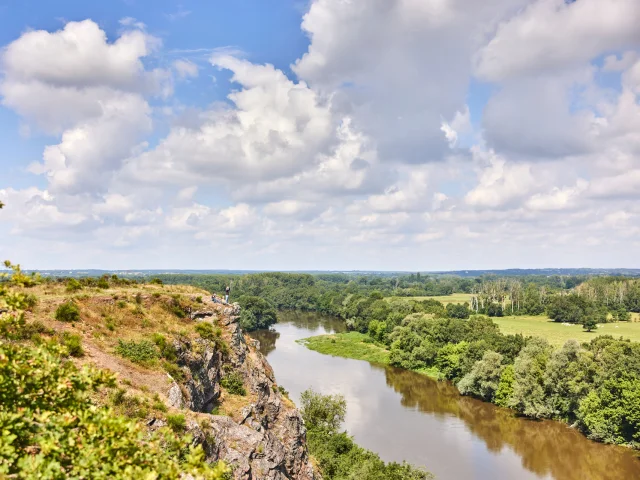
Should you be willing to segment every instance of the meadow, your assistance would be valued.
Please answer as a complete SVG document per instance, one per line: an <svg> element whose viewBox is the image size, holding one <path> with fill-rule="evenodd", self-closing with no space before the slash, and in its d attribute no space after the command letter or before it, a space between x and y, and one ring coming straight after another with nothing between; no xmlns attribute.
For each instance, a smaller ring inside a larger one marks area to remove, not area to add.
<svg viewBox="0 0 640 480"><path fill-rule="evenodd" d="M600 335L611 335L616 338L621 337L635 341L640 341L640 322L621 322L598 324L598 328L591 332L586 332L580 324L565 324L552 321L545 316L510 316L508 317L492 317L493 321L498 324L503 334L522 334L526 336L536 336L545 338L553 345L560 346L570 339L574 339L580 342L587 342ZM637 320L637 314L635 314L635 320Z"/></svg>
<svg viewBox="0 0 640 480"><path fill-rule="evenodd" d="M459 303L470 302L471 298L471 294L467 293L452 293L454 294L443 296L423 296L401 297L385 297L388 299L396 298L405 299L409 299L419 301L430 299L435 299L446 305L450 303Z"/></svg>

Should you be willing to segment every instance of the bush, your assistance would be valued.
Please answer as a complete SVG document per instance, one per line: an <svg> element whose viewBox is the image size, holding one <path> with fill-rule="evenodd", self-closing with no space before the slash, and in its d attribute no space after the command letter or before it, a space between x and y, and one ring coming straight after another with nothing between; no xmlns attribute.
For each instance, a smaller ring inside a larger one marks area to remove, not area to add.
<svg viewBox="0 0 640 480"><path fill-rule="evenodd" d="M220 328L214 328L213 325L207 322L200 322L196 324L195 329L200 336L204 339L209 340L214 340L221 337L221 333L222 333Z"/></svg>
<svg viewBox="0 0 640 480"><path fill-rule="evenodd" d="M135 363L142 364L147 364L158 358L158 351L153 343L146 340L142 340L139 342L118 340L118 345L116 348L116 353L130 360Z"/></svg>
<svg viewBox="0 0 640 480"><path fill-rule="evenodd" d="M220 382L221 386L225 388L229 393L236 395L246 396L246 390L243 385L243 380L241 376L238 372L233 372L226 375Z"/></svg>
<svg viewBox="0 0 640 480"><path fill-rule="evenodd" d="M81 283L76 279L72 278L67 281L66 287L66 291L71 293L74 292L81 290L83 288Z"/></svg>
<svg viewBox="0 0 640 480"><path fill-rule="evenodd" d="M25 294L23 300L23 304L25 309L29 310L33 308L37 304L38 300L37 296L33 294Z"/></svg>
<svg viewBox="0 0 640 480"><path fill-rule="evenodd" d="M184 414L168 414L167 417L167 424L173 431L178 433L184 431L186 428L186 420Z"/></svg>
<svg viewBox="0 0 640 480"><path fill-rule="evenodd" d="M150 284L161 285L163 285L163 281L161 279L157 278L153 278L150 282Z"/></svg>
<svg viewBox="0 0 640 480"><path fill-rule="evenodd" d="M61 339L63 344L67 349L70 355L74 357L81 357L85 354L81 344L81 337L76 334L72 334L68 332L64 332Z"/></svg>
<svg viewBox="0 0 640 480"><path fill-rule="evenodd" d="M163 361L162 366L165 370L175 381L180 382L185 379L185 374L183 370L177 365L173 363L167 361Z"/></svg>
<svg viewBox="0 0 640 480"><path fill-rule="evenodd" d="M59 321L68 322L74 323L80 320L80 314L78 306L71 299L59 305L55 312L54 318Z"/></svg>
<svg viewBox="0 0 640 480"><path fill-rule="evenodd" d="M108 280L105 278L103 277L99 279L96 285L98 289L109 289L110 287Z"/></svg>
<svg viewBox="0 0 640 480"><path fill-rule="evenodd" d="M152 336L152 340L154 344L158 347L160 351L160 355L167 360L171 361L175 361L177 357L177 353L175 347L169 342L166 339L162 334L158 333L154 333Z"/></svg>
<svg viewBox="0 0 640 480"><path fill-rule="evenodd" d="M150 434L146 429L108 409L93 406L90 395L104 385L114 386L111 374L91 369L78 370L71 362L62 361L55 347L36 348L0 343L0 418L12 420L3 422L3 439L12 439L3 443L0 477L25 479L30 478L52 479L73 478L110 478L116 480L136 478L159 478L177 480L189 473L197 478L222 480L229 470L222 464L211 466L207 465L201 447L190 447L191 437L181 438L166 428Z"/></svg>

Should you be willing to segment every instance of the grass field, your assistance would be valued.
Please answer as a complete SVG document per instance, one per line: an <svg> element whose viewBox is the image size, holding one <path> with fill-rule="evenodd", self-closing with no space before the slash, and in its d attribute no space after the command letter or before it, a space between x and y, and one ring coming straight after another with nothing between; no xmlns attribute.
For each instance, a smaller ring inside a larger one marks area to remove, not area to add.
<svg viewBox="0 0 640 480"><path fill-rule="evenodd" d="M465 293L455 293L450 295L444 296L424 296L402 297L387 297L387 299L395 298L402 299L409 299L419 301L429 299L434 299L439 301L446 305L450 303L459 303L470 302L471 294Z"/></svg>
<svg viewBox="0 0 640 480"><path fill-rule="evenodd" d="M389 351L372 343L367 343L363 341L371 339L368 335L356 332L349 332L347 333L316 336L297 341L310 349L325 354L347 358L351 358L368 361L374 363L385 364L389 363Z"/></svg>
<svg viewBox="0 0 640 480"><path fill-rule="evenodd" d="M574 339L580 342L589 341L597 336L610 334L615 337L629 338L633 341L640 341L640 322L622 322L599 324L597 330L590 332L584 331L581 325L570 325L554 322L543 316L516 316L512 317L492 318L500 327L501 332L505 334L513 334L520 333L526 336L537 336L545 338L552 344L560 346L570 339Z"/></svg>

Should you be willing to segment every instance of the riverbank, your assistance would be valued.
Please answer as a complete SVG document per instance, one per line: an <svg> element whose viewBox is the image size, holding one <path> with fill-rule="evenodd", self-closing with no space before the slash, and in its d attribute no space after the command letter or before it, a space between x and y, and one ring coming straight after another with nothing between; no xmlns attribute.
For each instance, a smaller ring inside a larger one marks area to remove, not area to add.
<svg viewBox="0 0 640 480"><path fill-rule="evenodd" d="M372 341L369 335L356 332L341 333L315 336L296 341L309 349L323 354L352 359L368 361L368 362L383 365L390 365L390 354L389 350ZM425 369L411 370L417 373L428 376L435 379L442 379L443 377L439 371L434 367Z"/></svg>

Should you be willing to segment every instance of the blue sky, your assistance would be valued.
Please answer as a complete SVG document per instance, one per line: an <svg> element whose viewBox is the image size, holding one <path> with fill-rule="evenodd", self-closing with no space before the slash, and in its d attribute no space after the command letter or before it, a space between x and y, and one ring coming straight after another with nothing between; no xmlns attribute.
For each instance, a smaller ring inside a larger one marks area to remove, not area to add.
<svg viewBox="0 0 640 480"><path fill-rule="evenodd" d="M468 0L361 0L157 2L131 0L107 2L0 2L0 198L7 206L0 213L0 254L31 268L189 268L422 270L559 266L630 267L640 248L640 137L640 4L636 1L497 0L489 4Z"/></svg>

